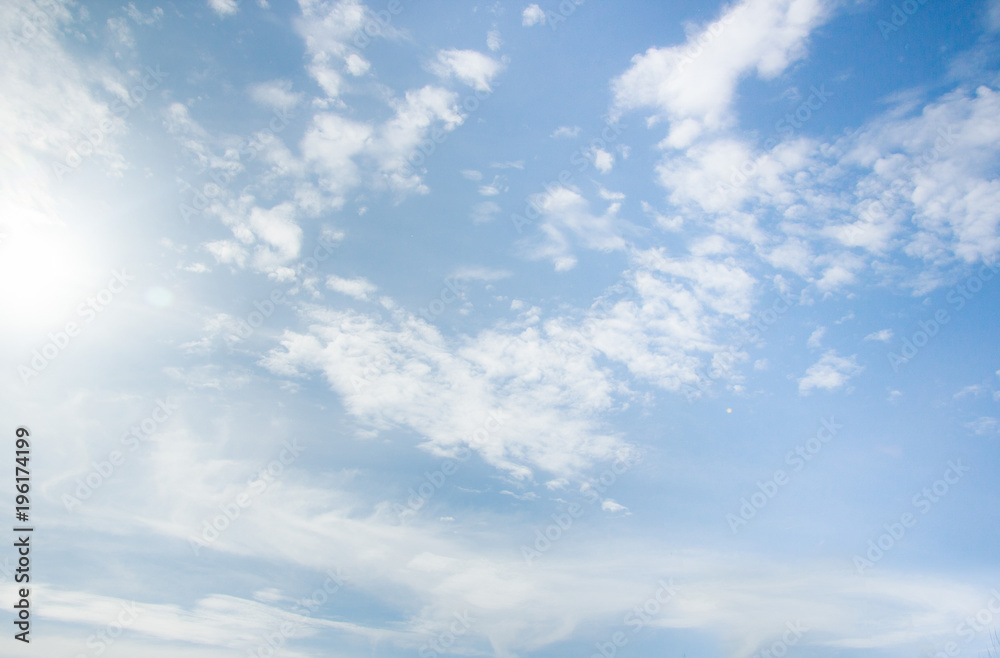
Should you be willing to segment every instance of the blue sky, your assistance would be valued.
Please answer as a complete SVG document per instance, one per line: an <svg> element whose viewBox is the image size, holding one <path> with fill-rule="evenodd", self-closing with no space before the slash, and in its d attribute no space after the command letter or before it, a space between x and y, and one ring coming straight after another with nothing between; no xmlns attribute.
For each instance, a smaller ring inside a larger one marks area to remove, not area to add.
<svg viewBox="0 0 1000 658"><path fill-rule="evenodd" d="M122 4L17 0L3 4L0 229L2 408L9 432L24 424L33 431L33 647L5 639L3 655L100 656L672 656L983 656L1000 613L996 471L1000 461L1000 259L1000 3L746 0L729 4L583 1L506 3L221 0ZM14 600L10 549L1 565L4 600Z"/></svg>

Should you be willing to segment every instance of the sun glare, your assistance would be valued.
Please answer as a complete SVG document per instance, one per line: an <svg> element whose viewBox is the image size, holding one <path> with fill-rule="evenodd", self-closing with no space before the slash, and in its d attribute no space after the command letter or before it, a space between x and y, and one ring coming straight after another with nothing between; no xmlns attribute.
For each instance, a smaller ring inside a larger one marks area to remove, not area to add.
<svg viewBox="0 0 1000 658"><path fill-rule="evenodd" d="M0 228L0 302L7 329L26 331L43 331L72 319L76 315L75 307L84 301L92 274L84 243L63 226L25 226L16 229Z"/></svg>

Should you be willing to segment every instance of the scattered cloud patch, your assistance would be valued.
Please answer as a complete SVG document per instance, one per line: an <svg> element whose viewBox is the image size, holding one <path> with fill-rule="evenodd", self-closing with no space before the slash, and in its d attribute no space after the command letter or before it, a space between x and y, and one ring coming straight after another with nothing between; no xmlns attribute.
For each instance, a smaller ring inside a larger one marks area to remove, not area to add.
<svg viewBox="0 0 1000 658"><path fill-rule="evenodd" d="M513 273L507 270L502 270L483 267L460 267L452 272L451 277L460 281L471 280L490 282L512 277Z"/></svg>
<svg viewBox="0 0 1000 658"><path fill-rule="evenodd" d="M807 341L807 347L815 349L820 347L823 339L826 333L826 327L819 327L811 333Z"/></svg>
<svg viewBox="0 0 1000 658"><path fill-rule="evenodd" d="M360 301L368 301L377 290L377 286L366 279L359 277L351 279L341 277L334 275L329 275L326 281L326 288L354 298Z"/></svg>
<svg viewBox="0 0 1000 658"><path fill-rule="evenodd" d="M545 14L538 4L531 4L522 11L522 25L526 27L531 27L545 22Z"/></svg>
<svg viewBox="0 0 1000 658"><path fill-rule="evenodd" d="M252 99L259 104L275 110L286 110L296 107L301 101L304 94L292 91L292 84L290 80L276 80L252 85L248 91Z"/></svg>
<svg viewBox="0 0 1000 658"><path fill-rule="evenodd" d="M967 428L977 435L992 435L997 434L1000 429L1000 420L989 416L982 416L974 421L964 424Z"/></svg>
<svg viewBox="0 0 1000 658"><path fill-rule="evenodd" d="M467 50L449 49L438 52L436 60L431 66L431 71L444 78L453 77L478 91L491 92L490 81L503 69L503 65L498 61L488 56L473 50Z"/></svg>
<svg viewBox="0 0 1000 658"><path fill-rule="evenodd" d="M653 47L633 57L630 68L613 82L615 116L634 109L653 109L655 118L669 121L670 132L663 145L678 149L688 148L700 136L734 125L731 110L737 84L743 78L752 74L764 79L773 79L806 54L807 40L812 31L827 19L834 3L821 1L781 0L745 0L725 9L719 19L692 33L683 46Z"/></svg>
<svg viewBox="0 0 1000 658"><path fill-rule="evenodd" d="M227 17L233 15L238 11L238 5L236 0L208 0L208 5L218 16Z"/></svg>
<svg viewBox="0 0 1000 658"><path fill-rule="evenodd" d="M471 217L472 221L477 224L481 224L490 222L496 219L499 215L502 209L498 204L492 201L484 201L474 205L472 210Z"/></svg>
<svg viewBox="0 0 1000 658"><path fill-rule="evenodd" d="M883 329L866 335L863 340L868 341L888 342L893 338L894 334L893 329Z"/></svg>
<svg viewBox="0 0 1000 658"><path fill-rule="evenodd" d="M845 386L851 378L861 372L864 368L857 363L856 355L845 357L838 356L833 349L824 354L818 362L807 369L805 376L799 379L799 392L804 395L816 389L834 390Z"/></svg>
<svg viewBox="0 0 1000 658"><path fill-rule="evenodd" d="M610 172L614 164L614 156L609 152L599 148L597 148L592 151L592 157L595 167L599 172L604 173Z"/></svg>
<svg viewBox="0 0 1000 658"><path fill-rule="evenodd" d="M549 136L556 139L565 138L575 138L580 134L581 128L578 126L560 126Z"/></svg>

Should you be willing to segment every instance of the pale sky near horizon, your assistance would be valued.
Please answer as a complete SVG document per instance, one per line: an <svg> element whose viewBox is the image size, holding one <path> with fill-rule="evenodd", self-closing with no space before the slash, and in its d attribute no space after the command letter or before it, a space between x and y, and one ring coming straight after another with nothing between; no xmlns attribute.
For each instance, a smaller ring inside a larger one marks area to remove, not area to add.
<svg viewBox="0 0 1000 658"><path fill-rule="evenodd" d="M1000 486L1000 3L841 0L450 2L439 0L211 0L125 3L13 0L0 5L0 355L0 405L12 464L15 427L32 430L32 645L0 637L0 656L118 657L593 656L880 658L985 654L1000 616ZM0 600L13 620L15 548L0 548Z"/></svg>

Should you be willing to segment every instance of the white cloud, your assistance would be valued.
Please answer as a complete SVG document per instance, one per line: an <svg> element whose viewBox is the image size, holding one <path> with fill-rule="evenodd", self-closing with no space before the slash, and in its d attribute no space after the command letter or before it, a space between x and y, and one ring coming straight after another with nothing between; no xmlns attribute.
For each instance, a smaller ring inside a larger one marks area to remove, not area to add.
<svg viewBox="0 0 1000 658"><path fill-rule="evenodd" d="M256 102L266 107L278 110L294 108L301 102L302 93L292 93L292 83L288 80L274 80L267 82L251 85L249 92L252 99Z"/></svg>
<svg viewBox="0 0 1000 658"><path fill-rule="evenodd" d="M392 103L395 110L395 116L379 128L376 138L367 148L378 161L381 173L393 189L426 192L426 188L417 174L413 172L408 162L417 155L417 147L435 125L439 125L442 131L450 132L463 123L464 119L460 112L458 95L439 87L426 86L420 89L407 91L403 100L394 99Z"/></svg>
<svg viewBox="0 0 1000 658"><path fill-rule="evenodd" d="M547 321L544 326L549 335L574 347L624 364L632 375L667 390L675 391L698 380L698 372L706 357L714 361L717 353L732 355L732 351L716 342L716 336L735 319L743 321L749 316L756 281L730 258L693 257L676 259L668 257L662 249L629 252L630 273L595 302L592 309L581 321L558 318ZM734 381L739 376L730 360L726 365L727 381ZM586 339L579 333L578 321L588 326Z"/></svg>
<svg viewBox="0 0 1000 658"><path fill-rule="evenodd" d="M488 49L492 52L498 51L501 47L503 42L499 30L490 30L487 35L487 43Z"/></svg>
<svg viewBox="0 0 1000 658"><path fill-rule="evenodd" d="M472 209L471 218L474 223L479 224L486 223L494 220L501 213L501 207L493 201L485 201L480 203L475 204Z"/></svg>
<svg viewBox="0 0 1000 658"><path fill-rule="evenodd" d="M522 170L524 169L524 160L519 160L515 161L491 162L491 168L506 169L510 169L510 168Z"/></svg>
<svg viewBox="0 0 1000 658"><path fill-rule="evenodd" d="M527 251L532 258L553 260L557 271L569 270L576 265L576 259L572 252L571 238L586 248L607 251L624 249L626 243L621 234L628 224L616 216L621 204L617 202L611 203L603 215L598 216L591 214L589 203L576 190L563 187L553 187L550 191L532 196L532 202L544 219L539 228L541 236Z"/></svg>
<svg viewBox="0 0 1000 658"><path fill-rule="evenodd" d="M503 68L502 64L488 56L473 50L467 50L449 49L438 52L436 60L431 65L431 70L436 74L444 78L454 77L465 84L479 91L491 92L490 82Z"/></svg>
<svg viewBox="0 0 1000 658"><path fill-rule="evenodd" d="M978 435L990 435L997 434L1000 429L1000 420L989 416L982 416L971 422L965 424L966 427Z"/></svg>
<svg viewBox="0 0 1000 658"><path fill-rule="evenodd" d="M360 57L351 39L363 28L369 10L358 0L339 0L331 3L318 0L299 0L302 16L297 22L297 28L304 39L307 51L310 57L309 72L330 99L340 96L343 79L338 63L346 69L349 55ZM354 69L359 67L355 62Z"/></svg>
<svg viewBox="0 0 1000 658"><path fill-rule="evenodd" d="M74 300L84 299L93 283L94 267L114 252L98 257L85 244L96 238L85 222L96 199L124 193L126 187L102 188L100 180L121 179L131 167L121 147L131 130L127 115L147 110L159 112L156 95L151 93L141 105L131 98L129 89L139 83L124 65L124 73L107 62L98 48L79 51L77 38L102 38L101 23L76 23L74 17L81 8L65 3L12 0L0 4L0 87L5 91L0 107L0 149L5 165L0 176L0 279L22 281L18 286L0 286L0 305L7 310L9 330L65 323L64 314Z"/></svg>
<svg viewBox="0 0 1000 658"><path fill-rule="evenodd" d="M763 259L773 267L790 271L802 277L808 276L815 260L807 242L795 237L790 237L782 243L762 254Z"/></svg>
<svg viewBox="0 0 1000 658"><path fill-rule="evenodd" d="M247 250L236 242L229 240L221 240L217 241L209 242L204 245L209 252L215 257L218 262L228 264L234 264L241 268L244 267L248 256Z"/></svg>
<svg viewBox="0 0 1000 658"><path fill-rule="evenodd" d="M115 35L118 42L123 48L132 49L135 47L135 41L128 22L125 18L119 17L108 18L106 23L110 32Z"/></svg>
<svg viewBox="0 0 1000 658"><path fill-rule="evenodd" d="M747 318L752 307L754 286L758 282L733 258L712 258L705 255L682 258L668 257L664 249L660 248L635 253L636 262L651 270L668 274L675 278L688 280L696 297L702 305L709 307L717 313L742 318Z"/></svg>
<svg viewBox="0 0 1000 658"><path fill-rule="evenodd" d="M821 389L832 390L843 387L853 376L865 369L857 364L856 354L846 358L838 356L834 350L828 350L818 362L807 369L805 376L799 379L799 388L800 394L806 394L815 389Z"/></svg>
<svg viewBox="0 0 1000 658"><path fill-rule="evenodd" d="M479 266L477 267L460 267L453 271L450 277L459 281L470 280L474 280L490 282L507 278L512 277L512 272L505 270L501 270Z"/></svg>
<svg viewBox="0 0 1000 658"><path fill-rule="evenodd" d="M602 173L608 173L612 169L614 162L614 156L607 151L599 148L593 150L591 156L593 159L595 168Z"/></svg>
<svg viewBox="0 0 1000 658"><path fill-rule="evenodd" d="M208 0L208 6L218 15L224 17L230 16L234 14L238 11L238 5L236 0Z"/></svg>
<svg viewBox="0 0 1000 658"><path fill-rule="evenodd" d="M603 500L600 508L604 511L613 512L611 513L622 511L628 511L628 508L618 503L613 499L608 499Z"/></svg>
<svg viewBox="0 0 1000 658"><path fill-rule="evenodd" d="M196 389L206 408L185 408L189 429L168 431L116 477L125 497L107 489L65 522L101 536L110 527L119 552L140 534L146 557L173 552L246 482L246 451L266 451L292 433L322 443L333 429L350 437L379 437L378 448L406 460L416 443L441 456L468 444L505 479L537 480L568 498L594 467L633 449L610 425L625 410L641 420L653 404L646 382L670 391L689 383L724 351L731 327L746 320L760 295L757 264L744 259L755 254L829 291L848 284L870 261L856 260L838 270L840 250L824 250L824 240L876 258L896 245L897 233L860 241L824 226L834 210L807 171L825 155L793 164L802 151L791 144L743 188L747 206L769 200L774 213L756 213L756 206L696 215L663 200L669 219L643 206L659 225L688 229L661 249L635 250L615 203L588 202L576 188L549 197L537 228L557 249L550 256L559 267L579 248L617 251L609 260L628 262L626 273L591 305L554 304L545 312L537 290L510 290L530 302L486 299L502 321L443 332L386 299L362 312L299 306L303 315L265 360L270 374L232 366L172 368L164 386ZM715 555L613 530L623 519L592 513L540 564L526 570L517 550L534 535L496 532L519 525L497 508L430 511L408 527L391 517L390 490L401 494L411 483L380 487L341 485L339 470L318 459L287 475L210 549L221 557L219 583L245 582L224 570L245 561L291 565L305 576L342 563L357 571L357 591L387 613L371 626L292 615L279 608L309 590L251 587L244 598L204 591L194 596L158 589L140 624L120 639L116 653L141 656L245 654L264 629L289 621L302 628L285 649L291 656L356 637L359 645L412 654L454 610L473 609L478 624L458 653L489 649L498 655L525 655L574 637L576 630L620 627L623 612L648 599L659 577L676 576L683 591L663 607L653 626L702 634L735 655L748 655L788 619L803 617L812 631L801 647L929 647L986 600L973 577L968 585L880 567L862 580L846 578L836 564L781 562L740 553ZM453 94L432 86L402 96L380 86L390 119L316 98L317 117L303 119L300 169L287 164L285 179L276 177L278 147L256 162L275 166L261 179L246 177L210 210L232 229L232 237L204 245L219 262L284 276L303 250L305 206L324 219L328 203L337 203L374 209L361 223L383 219L385 209L367 188L421 189L414 176L386 177L436 125L451 129L463 122ZM46 160L34 157L15 109L51 112L72 137L106 112L88 91L88 66L61 71L71 107L31 107L46 95L5 99L5 154L21 155L44 176ZM38 608L79 635L80 626L101 626L124 602L89 593L42 587ZM305 372L325 379L340 405L308 394L307 406L325 406L320 427L282 418L281 404L255 404L248 388L261 384L269 403ZM210 139L180 103L168 112L168 124L209 172L229 162L216 154L239 136ZM919 175L909 202L921 205L928 238L917 245L929 255L952 234L927 219L964 187L939 188ZM800 390L844 387L858 363L830 351L799 382ZM88 419L85 432L51 432L72 438L53 456L82 469L107 431ZM376 300L379 289L366 278L316 277L286 287L319 294L323 286L358 300ZM251 306L235 294L233 315L211 312L203 332L228 341ZM354 52L331 55L319 70L308 49L313 73L357 73L369 65ZM45 197L19 189L30 178L5 173L4 194L46 215ZM870 162L863 148L874 140L859 140L854 162L880 176L895 166L889 150ZM451 270L453 277L492 283L510 276L509 271L477 266ZM959 130L963 156L985 152L986 140ZM993 180L980 161L961 162L956 150L951 165ZM73 655L73 642L50 651L46 632L39 647L43 655ZM441 273L457 262L503 262L492 258L458 259L446 248ZM149 648L131 644L141 637L184 644ZM156 315L154 323L184 322L186 311ZM37 74L59 59L39 48ZM983 416L969 428L996 431L997 419ZM621 201L621 194L598 187L594 199ZM628 509L610 497L599 508L616 514ZM894 136L886 142L911 157L907 140ZM41 135L36 149L47 154L61 151ZM168 265L197 258L193 248L182 256L171 252ZM179 344L181 352L210 346L211 340ZM882 190L875 175L857 194ZM70 389L59 393L68 400L94 401ZM485 201L483 216L499 214L499 205ZM243 386L239 396L204 395ZM56 496L73 476L49 484ZM15 79L12 88L32 90L32 81ZM442 532L435 518L459 520ZM462 227L469 232L493 233L496 227ZM226 414L244 416L244 432ZM133 421L117 408L114 423ZM336 307L352 302L326 293ZM266 341L285 327L271 325Z"/></svg>
<svg viewBox="0 0 1000 658"><path fill-rule="evenodd" d="M39 171L52 172L52 160L63 165L81 136L95 131L103 135L92 146L97 160L113 173L124 168L124 160L117 150L120 135L127 131L126 126L98 96L110 96L120 103L126 99L133 103L126 88L131 81L104 63L76 59L64 50L57 35L72 22L72 14L63 3L47 3L44 12L31 2L9 2L0 7L0 26L8 36L0 45L0 56L6 64L0 71L0 83L6 91L0 110L0 134L8 157L26 166L40 155L46 159ZM28 16L43 15L51 28L37 29ZM18 197L23 198L28 189L40 192L34 184L22 189L19 183L12 186ZM30 38L19 43L22 33L28 33L27 24L36 29Z"/></svg>
<svg viewBox="0 0 1000 658"><path fill-rule="evenodd" d="M428 189L422 180L423 164L429 156L416 150L434 127L447 133L464 122L458 94L432 85L406 91L401 99L385 93L382 97L394 114L385 122L349 118L345 103L338 98L345 82L342 74L362 75L370 69L370 63L360 56L355 37L366 21L376 19L359 0L340 0L333 2L301 0L302 16L296 23L310 57L309 70L326 94L327 99L314 99L313 106L321 110L312 117L301 140L301 160L278 140L273 140L261 161L271 166L271 174L276 178L291 177L296 179L296 199L303 210L312 215L342 207L349 192L360 186L403 193L427 193ZM439 51L431 68L444 77L453 77L481 91L489 91L491 82L503 67L501 63L476 51L451 49ZM251 97L272 107L299 104L300 94L293 93L288 81L274 81L251 87ZM390 26L383 26L382 35L394 38L399 34ZM316 173L318 186L305 178L311 172Z"/></svg>
<svg viewBox="0 0 1000 658"><path fill-rule="evenodd" d="M377 290L377 286L366 279L362 277L351 279L344 278L334 275L329 275L326 281L326 287L335 291L362 301L368 301Z"/></svg>
<svg viewBox="0 0 1000 658"><path fill-rule="evenodd" d="M859 271L866 265L861 257L846 253L827 255L816 260L820 263L829 263L816 284L817 288L823 292L836 290L855 282Z"/></svg>
<svg viewBox="0 0 1000 658"><path fill-rule="evenodd" d="M893 329L883 329L866 335L863 340L868 341L874 341L887 342L891 340L894 335Z"/></svg>
<svg viewBox="0 0 1000 658"><path fill-rule="evenodd" d="M578 136L581 130L580 126L560 126L549 136L553 138L573 138Z"/></svg>
<svg viewBox="0 0 1000 658"><path fill-rule="evenodd" d="M953 395L953 399L959 399L970 395L977 398L985 391L984 387L977 385L970 385L964 387L959 391Z"/></svg>
<svg viewBox="0 0 1000 658"><path fill-rule="evenodd" d="M491 183L480 186L478 191L481 196L495 196L499 194L507 192L509 188L507 184L507 178L504 176L496 175Z"/></svg>
<svg viewBox="0 0 1000 658"><path fill-rule="evenodd" d="M321 111L313 116L301 140L301 160L297 159L279 140L273 140L262 160L271 165L273 175L297 177L296 201L312 216L326 209L338 209L342 207L349 192L362 185L375 189L389 189L393 191L424 193L428 192L417 169L427 156L416 149L433 128L437 127L444 132L449 132L464 122L456 93L433 85L406 91L403 98L387 98L394 115L381 124L348 118L337 112ZM258 95L273 101L281 100L280 93L287 90L280 83L257 91ZM302 176L312 170L317 176L318 189Z"/></svg>
<svg viewBox="0 0 1000 658"><path fill-rule="evenodd" d="M167 131L171 133L195 137L205 139L209 137L208 132L203 129L191 116L188 107L182 103L178 102L173 102L163 112L164 120Z"/></svg>
<svg viewBox="0 0 1000 658"><path fill-rule="evenodd" d="M819 327L811 333L807 341L807 347L815 349L820 347L826 332L826 327Z"/></svg>
<svg viewBox="0 0 1000 658"><path fill-rule="evenodd" d="M368 61L356 53L350 53L345 59L345 65L348 73L356 77L362 76L370 69L371 65Z"/></svg>
<svg viewBox="0 0 1000 658"><path fill-rule="evenodd" d="M641 201L641 207L644 213L651 217L660 228L669 231L676 231L680 230L683 224L683 217L679 215L669 218L656 210L652 205L645 201Z"/></svg>
<svg viewBox="0 0 1000 658"><path fill-rule="evenodd" d="M294 276L294 270L288 265L299 257L302 244L303 232L297 221L298 207L294 202L286 201L268 209L257 206L253 197L244 193L240 198L216 201L206 210L206 214L216 216L231 230L235 240L215 240L204 245L218 262L230 264L240 268L250 265L257 271L265 273L275 280L288 280Z"/></svg>
<svg viewBox="0 0 1000 658"><path fill-rule="evenodd" d="M1000 213L994 200L1000 200L1000 181L987 163L993 158L993 137L1000 134L1000 94L983 85L974 89L959 87L922 106L918 114L904 100L852 133L829 144L801 137L785 139L766 152L755 151L753 144L726 136L701 140L680 153L663 158L657 169L661 185L668 189L670 201L686 216L698 216L719 232L747 240L766 263L810 280L823 292L834 292L855 284L864 270L890 271L893 257L923 259L925 267L902 283L922 295L948 282L946 271L956 260L966 263L988 260L1000 253ZM756 217L776 213L785 220L770 230L763 230Z"/></svg>
<svg viewBox="0 0 1000 658"><path fill-rule="evenodd" d="M1000 198L1000 185L990 164L994 158L995 138L1000 132L1000 92L980 85L973 90L960 87L925 105L918 116L902 118L889 114L873 122L858 134L846 156L845 163L865 167L872 171L857 184L865 191L866 211L876 199L882 202L864 217L869 223L892 222L894 226L911 219L917 225L904 251L931 262L941 262L945 250L968 263L1000 253L1000 212L996 203Z"/></svg>
<svg viewBox="0 0 1000 658"><path fill-rule="evenodd" d="M688 248L692 255L698 256L731 254L737 251L734 244L721 235L713 234L701 238L693 239Z"/></svg>
<svg viewBox="0 0 1000 658"><path fill-rule="evenodd" d="M522 25L526 27L531 27L538 24L543 24L545 21L545 14L538 4L531 4L522 11Z"/></svg>
<svg viewBox="0 0 1000 658"><path fill-rule="evenodd" d="M371 640L387 640L396 635L398 640L407 635L346 622L331 621L309 615L289 612L279 607L228 595L214 594L194 602L189 609L173 604L132 601L85 592L69 591L57 588L48 588L44 598L52 619L97 627L117 618L129 621L127 627L131 633L166 641L180 642L253 651L263 642L255 634L261 628L276 628L283 625L292 630L284 640L293 642L299 639L311 637L324 630L354 633Z"/></svg>
<svg viewBox="0 0 1000 658"><path fill-rule="evenodd" d="M528 478L535 468L560 476L573 475L597 461L607 460L630 450L621 440L601 432L593 416L611 404L612 384L588 354L574 353L568 345L543 340L537 329L525 326L520 332L487 331L451 346L434 327L414 316L396 311L392 320L383 320L349 311L314 310L309 320L312 328L308 334L285 333L281 348L273 351L263 363L277 374L291 375L299 371L320 370L352 416L372 428L407 427L422 437L424 448L445 456L464 446L474 449L485 461L519 479Z"/></svg>
<svg viewBox="0 0 1000 658"><path fill-rule="evenodd" d="M504 495L508 495L518 500L527 501L534 500L538 499L538 495L534 492L527 492L523 494L519 494L506 490L502 490L499 493Z"/></svg>
<svg viewBox="0 0 1000 658"><path fill-rule="evenodd" d="M295 205L290 202L285 202L267 210L255 207L251 211L248 222L250 227L259 238L276 250L273 255L277 262L286 262L298 257L302 240L302 231L295 221Z"/></svg>
<svg viewBox="0 0 1000 658"><path fill-rule="evenodd" d="M244 597L206 591L180 602L162 596L134 601L141 612L115 648L123 654L163 658L180 653L203 658L245 653L263 645L259 629L293 625L284 649L292 657L317 645L374 644L413 653L448 625L455 611L468 611L476 624L453 650L472 650L487 643L497 655L525 655L573 638L580 627L610 633L621 628L622 613L650 599L663 578L678 586L650 622L653 629L685 629L708 635L731 655L748 655L776 639L790 619L810 628L798 647L899 648L910 653L952 634L957 624L989 599L988 587L972 577L960 580L879 567L859 578L849 578L829 560L777 560L747 552L717 553L680 545L665 553L660 541L610 532L608 515L589 515L552 551L527 568L518 546L533 539L533 527L498 538L495 527L517 527L516 516L490 511L494 524L477 531L464 508L457 517L464 530L440 526L437 509L407 524L399 523L390 501L367 497L347 471L319 467L322 475L311 478L309 453L288 469L209 547L228 578L240 575L239 560L275 562L300 568L313 587L254 584ZM95 498L75 516L82 529L118 528L114 546L126 552L136 534L162 538L159 542L139 544L144 555L175 551L234 499L262 464L254 459L235 460L218 438L238 435L245 446L264 442L264 454L281 449L280 434L297 427L272 409L220 412L217 398L197 390L180 403L187 414L198 404L213 421L207 431L199 420L173 428L148 446L149 459L134 463L134 483L156 481L157 487L133 486L131 496ZM134 602L89 591L47 587L37 593L54 631L38 639L45 655L70 655L79 642L79 626L98 628ZM340 569L344 583L331 597L346 606L358 592L392 612L379 620L355 623L289 611L287 603L321 586L332 569ZM353 368L352 351L365 344L363 328L344 332L355 316L333 318L314 329L330 352L324 356L331 374L341 363ZM44 644L63 626L70 640L56 652ZM549 489L569 489L568 478L551 478ZM250 423L236 425L232 416L251 413ZM11 596L15 584L6 582L0 595ZM405 358L388 366L392 373L406 364ZM511 363L501 351L495 368ZM608 555L627 555L609 567Z"/></svg>
<svg viewBox="0 0 1000 658"><path fill-rule="evenodd" d="M394 610L415 611L392 623L367 625L290 612L283 603L296 596L292 592L256 590L254 599L211 593L185 604L126 600L88 592L48 587L38 595L53 622L98 627L133 605L141 612L120 641L125 654L167 658L179 650L169 645L161 653L130 646L137 636L184 646L185 655L212 658L251 651L263 643L258 630L290 624L295 631L286 639L289 656L304 646L357 640L413 652L452 621L454 611L468 611L476 623L453 649L470 650L487 641L498 656L533 653L570 638L578 628L620 630L622 613L649 599L662 583L671 581L675 588L649 622L652 629L726 630L717 637L731 655L747 655L780 637L790 619L809 629L799 642L802 651L825 646L863 649L923 646L950 635L970 610L978 610L991 595L982 584L875 570L862 581L846 578L826 562L777 563L754 555L682 548L666 553L654 546L612 537L606 544L588 551L584 546L554 561L546 554L527 570L514 544L498 546L482 535L460 541L436 522L411 526L390 523L383 512L357 519L358 501L342 488L316 487L290 481L281 485L276 501L262 496L212 548L222 555L252 556L300 566L321 584L335 567L342 568L344 585L331 596L341 597L355 587ZM185 540L184 524L198 520L179 504L163 514L183 521L157 531L172 541ZM629 558L614 564L613 577L606 574L607 552L627 552ZM71 655L72 635L64 651L46 650L46 655ZM226 651L205 653L205 647L220 647ZM13 594L13 584L6 584L4 596ZM747 608L748 598L761 603Z"/></svg>
<svg viewBox="0 0 1000 658"><path fill-rule="evenodd" d="M987 20L987 24L990 30L995 31L1000 31L1000 0L990 0L988 4Z"/></svg>
<svg viewBox="0 0 1000 658"><path fill-rule="evenodd" d="M331 113L323 113L313 117L312 125L308 128L302 140L302 153L305 159L316 167L320 175L319 183L325 190L333 195L339 205L343 203L343 194L362 182L360 173L354 157L368 146L374 131L371 125L354 121Z"/></svg>
<svg viewBox="0 0 1000 658"><path fill-rule="evenodd" d="M131 1L124 9L129 18L141 25L152 25L157 23L164 17L164 11L159 7L154 7L148 15L139 10Z"/></svg>
<svg viewBox="0 0 1000 658"><path fill-rule="evenodd" d="M699 136L731 125L730 108L739 80L752 73L767 80L781 74L788 65L804 55L806 41L811 31L826 19L831 3L820 0L745 0L726 9L720 20L692 33L685 45L648 49L645 53L633 57L631 67L613 82L615 114L637 109L654 109L656 117L670 121L670 133L665 143L674 148L686 148Z"/></svg>

